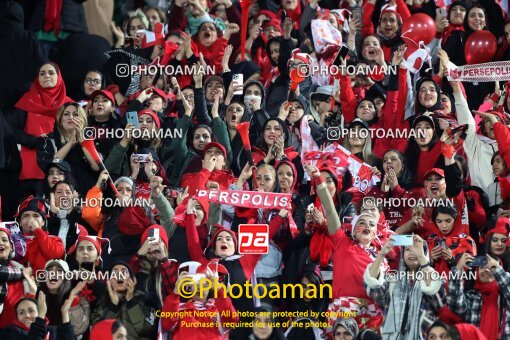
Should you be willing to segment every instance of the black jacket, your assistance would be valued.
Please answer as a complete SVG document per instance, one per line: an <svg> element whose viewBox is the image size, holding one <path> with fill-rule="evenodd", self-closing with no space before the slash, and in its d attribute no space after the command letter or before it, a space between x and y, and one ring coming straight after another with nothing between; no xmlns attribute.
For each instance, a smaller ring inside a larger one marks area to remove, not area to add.
<svg viewBox="0 0 510 340"><path fill-rule="evenodd" d="M15 340L45 340L48 330L46 326L46 322L44 319L37 317L35 321L31 326L29 332L23 329L16 325L12 325L8 327L0 332L0 338L4 339ZM58 338L61 339L75 339L73 338Z"/></svg>
<svg viewBox="0 0 510 340"><path fill-rule="evenodd" d="M10 113L13 109L13 107L23 94L28 91L36 75L38 67L42 65L45 60L44 53L40 45L39 41L32 32L24 29L24 16L23 9L19 3L14 1L2 1L0 4L0 46L4 47L0 56L0 64L4 66L0 77L3 81L0 82L0 109L5 110Z"/></svg>

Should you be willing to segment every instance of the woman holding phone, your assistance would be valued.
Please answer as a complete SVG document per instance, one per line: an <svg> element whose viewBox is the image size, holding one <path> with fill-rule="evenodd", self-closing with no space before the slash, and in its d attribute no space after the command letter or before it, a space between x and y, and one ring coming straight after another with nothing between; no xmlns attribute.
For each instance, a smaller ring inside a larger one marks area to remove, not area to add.
<svg viewBox="0 0 510 340"><path fill-rule="evenodd" d="M449 309L460 317L465 321L479 328L484 335L490 340L502 339L510 337L510 316L508 311L510 310L510 273L505 272L500 262L491 256L487 256L487 261L480 266L475 267L476 279L464 282L462 272L467 270L475 259L471 254L465 252L459 260L456 266L452 268L453 275L449 281L448 286L447 302Z"/></svg>
<svg viewBox="0 0 510 340"><path fill-rule="evenodd" d="M445 287L442 283L441 279L437 279L438 275L431 275L436 272L429 264L429 249L425 241L417 235L412 235L412 245L400 247L400 261L398 274L407 273L405 277L390 281L390 275L385 275L382 264L384 257L393 249L394 241L391 237L378 254L373 263L369 264L364 272L363 279L368 295L384 309L384 321L381 329L381 333L385 339L421 339L426 337L425 331L438 319L438 311L446 303L446 296ZM413 279L414 275L423 275L423 280Z"/></svg>

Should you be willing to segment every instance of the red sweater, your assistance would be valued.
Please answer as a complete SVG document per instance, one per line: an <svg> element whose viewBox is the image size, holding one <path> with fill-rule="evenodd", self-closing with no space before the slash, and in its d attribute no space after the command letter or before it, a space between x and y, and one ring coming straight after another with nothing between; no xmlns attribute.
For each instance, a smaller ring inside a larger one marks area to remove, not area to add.
<svg viewBox="0 0 510 340"><path fill-rule="evenodd" d="M40 228L34 229L33 235L24 234L27 249L26 254L21 263L27 267L29 263L34 273L38 270L44 269L46 262L52 259L63 259L65 254L65 249L62 242L59 237L50 235L45 231Z"/></svg>
<svg viewBox="0 0 510 340"><path fill-rule="evenodd" d="M222 170L213 170L211 173L208 169L203 169L197 173L189 173L184 175L181 180L181 187L188 187L188 191L190 195L194 195L198 190L205 190L207 182L210 181L216 182L220 185L220 190L228 190L229 185L233 183L237 180L230 171Z"/></svg>
<svg viewBox="0 0 510 340"><path fill-rule="evenodd" d="M435 167L439 159L442 155L441 150L441 145L442 143L438 141L433 148L426 151L420 151L417 168L416 175L416 183L423 183L425 173L431 169Z"/></svg>
<svg viewBox="0 0 510 340"><path fill-rule="evenodd" d="M333 267L333 300L342 297L353 297L365 299L373 301L367 294L363 284L363 275L368 265L374 261L375 255L373 259L362 246L346 235L344 230L341 226L334 235L330 235L333 245L333 253L332 257Z"/></svg>

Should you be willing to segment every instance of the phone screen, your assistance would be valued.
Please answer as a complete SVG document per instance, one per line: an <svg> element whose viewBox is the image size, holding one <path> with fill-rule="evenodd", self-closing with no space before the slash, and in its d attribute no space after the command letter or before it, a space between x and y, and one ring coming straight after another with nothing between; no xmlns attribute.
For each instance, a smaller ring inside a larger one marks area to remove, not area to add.
<svg viewBox="0 0 510 340"><path fill-rule="evenodd" d="M139 127L138 115L136 111L131 111L126 113L126 119L128 124L132 124L136 127L134 128L139 128L140 126Z"/></svg>
<svg viewBox="0 0 510 340"><path fill-rule="evenodd" d="M349 48L343 45L342 45L338 53L337 54L333 63L334 65L339 66L341 65L341 61L342 57L344 60L349 52Z"/></svg>
<svg viewBox="0 0 510 340"><path fill-rule="evenodd" d="M476 256L472 262L466 264L470 267L482 267L486 265L488 261L486 256Z"/></svg>
<svg viewBox="0 0 510 340"><path fill-rule="evenodd" d="M94 263L92 262L83 262L80 267L82 269L86 270L90 272L93 272L94 268Z"/></svg>
<svg viewBox="0 0 510 340"><path fill-rule="evenodd" d="M393 235L390 237L394 240L393 245L396 246L412 246L413 244L413 236L411 235Z"/></svg>
<svg viewBox="0 0 510 340"><path fill-rule="evenodd" d="M280 19L282 26L284 22L286 17L287 17L286 11L284 10L282 10Z"/></svg>

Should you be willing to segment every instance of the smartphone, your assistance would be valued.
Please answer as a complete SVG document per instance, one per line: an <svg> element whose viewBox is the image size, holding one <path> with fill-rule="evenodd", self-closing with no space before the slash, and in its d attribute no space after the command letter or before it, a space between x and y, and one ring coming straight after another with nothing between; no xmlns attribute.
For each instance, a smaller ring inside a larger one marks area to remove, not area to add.
<svg viewBox="0 0 510 340"><path fill-rule="evenodd" d="M450 133L452 134L450 135L453 135L460 131L464 132L468 130L469 126L468 124L465 124L461 125L452 129Z"/></svg>
<svg viewBox="0 0 510 340"><path fill-rule="evenodd" d="M131 111L126 113L127 124L132 124L138 129L140 128L139 124L138 115L136 111Z"/></svg>
<svg viewBox="0 0 510 340"><path fill-rule="evenodd" d="M467 265L470 267L482 267L486 265L487 265L488 260L486 255L482 255L484 256L475 256L473 261L472 262L468 262Z"/></svg>
<svg viewBox="0 0 510 340"><path fill-rule="evenodd" d="M393 245L396 246L412 246L413 244L413 235L392 235L391 238L392 239L394 240Z"/></svg>
<svg viewBox="0 0 510 340"><path fill-rule="evenodd" d="M446 10L443 8L437 8L436 11L436 18L440 16L446 17Z"/></svg>
<svg viewBox="0 0 510 340"><path fill-rule="evenodd" d="M233 74L232 79L232 81L242 85L244 84L244 82L243 78L244 78L243 74ZM243 89L241 89L234 92L233 95L242 95L243 93Z"/></svg>
<svg viewBox="0 0 510 340"><path fill-rule="evenodd" d="M362 10L360 6L357 6L352 12L352 19L350 20L356 20L354 19L362 20Z"/></svg>
<svg viewBox="0 0 510 340"><path fill-rule="evenodd" d="M286 17L287 17L286 11L284 10L282 10L280 17L280 21L283 26L283 22L284 23Z"/></svg>
<svg viewBox="0 0 510 340"><path fill-rule="evenodd" d="M307 213L312 214L314 210L314 205L313 203L311 204L307 207Z"/></svg>
<svg viewBox="0 0 510 340"><path fill-rule="evenodd" d="M442 249L446 249L447 247L446 248L446 244L445 240L441 240L440 245L440 246Z"/></svg>
<svg viewBox="0 0 510 340"><path fill-rule="evenodd" d="M333 64L337 66L341 66L342 62L341 61L342 58L345 59L350 50L349 49L347 46L343 45L342 45L334 60Z"/></svg>
<svg viewBox="0 0 510 340"><path fill-rule="evenodd" d="M149 154L132 154L132 159L137 159L139 163L144 163L149 162Z"/></svg>
<svg viewBox="0 0 510 340"><path fill-rule="evenodd" d="M150 228L148 232L148 238L149 238L152 240L148 242L150 243L158 243L160 238L159 229L155 228Z"/></svg>
<svg viewBox="0 0 510 340"><path fill-rule="evenodd" d="M85 271L93 272L94 270L94 263L92 262L84 262L82 263L81 264L80 269L87 270Z"/></svg>

